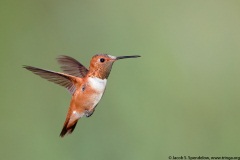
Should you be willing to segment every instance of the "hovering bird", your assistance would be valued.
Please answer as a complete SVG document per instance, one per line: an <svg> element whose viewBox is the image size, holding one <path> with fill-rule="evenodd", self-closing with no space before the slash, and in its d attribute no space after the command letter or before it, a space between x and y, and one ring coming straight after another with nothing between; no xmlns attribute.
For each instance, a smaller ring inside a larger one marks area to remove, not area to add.
<svg viewBox="0 0 240 160"><path fill-rule="evenodd" d="M96 54L91 58L89 69L85 67L79 62L73 58L68 56L63 55L58 57L57 60L60 65L64 73L56 72L42 69L30 66L22 66L26 69L41 77L64 87L68 89L72 96L66 119L61 132L59 136L63 137L67 134L72 133L79 119L84 116L89 117L93 114L96 107L102 97L104 93L107 82L107 79L111 71L112 66L114 62L121 59L130 58L135 58L140 57L139 55L127 56L119 56L117 57L105 54Z"/></svg>

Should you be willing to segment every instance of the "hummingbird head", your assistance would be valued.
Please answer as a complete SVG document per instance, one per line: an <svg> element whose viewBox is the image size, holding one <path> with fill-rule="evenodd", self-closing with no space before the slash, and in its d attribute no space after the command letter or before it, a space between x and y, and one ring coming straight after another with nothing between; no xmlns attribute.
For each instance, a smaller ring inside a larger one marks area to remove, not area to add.
<svg viewBox="0 0 240 160"><path fill-rule="evenodd" d="M97 77L103 79L107 79L111 71L112 66L114 62L120 59L130 58L134 58L141 57L137 55L131 56L118 56L118 57L105 54L97 54L93 56L90 63L89 71L91 74L91 76Z"/></svg>

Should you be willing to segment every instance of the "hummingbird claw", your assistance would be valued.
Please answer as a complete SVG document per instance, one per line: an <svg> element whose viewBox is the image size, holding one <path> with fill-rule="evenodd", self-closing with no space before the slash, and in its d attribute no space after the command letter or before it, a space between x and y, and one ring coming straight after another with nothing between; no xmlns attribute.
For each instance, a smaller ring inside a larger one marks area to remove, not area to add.
<svg viewBox="0 0 240 160"><path fill-rule="evenodd" d="M85 114L87 118L91 116L92 116L93 112L94 114L95 109L91 109L93 110L87 110L86 109Z"/></svg>

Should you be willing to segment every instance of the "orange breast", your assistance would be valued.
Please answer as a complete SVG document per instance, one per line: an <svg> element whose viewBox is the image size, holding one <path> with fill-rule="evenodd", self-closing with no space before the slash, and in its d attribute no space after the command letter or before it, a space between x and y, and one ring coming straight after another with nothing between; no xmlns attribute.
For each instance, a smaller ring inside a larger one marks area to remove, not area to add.
<svg viewBox="0 0 240 160"><path fill-rule="evenodd" d="M76 110L80 112L82 112L86 110L90 110L94 108L99 102L105 90L107 80L102 80L97 78L93 78L89 77L87 81L77 88L77 89L75 93L72 98L72 104Z"/></svg>

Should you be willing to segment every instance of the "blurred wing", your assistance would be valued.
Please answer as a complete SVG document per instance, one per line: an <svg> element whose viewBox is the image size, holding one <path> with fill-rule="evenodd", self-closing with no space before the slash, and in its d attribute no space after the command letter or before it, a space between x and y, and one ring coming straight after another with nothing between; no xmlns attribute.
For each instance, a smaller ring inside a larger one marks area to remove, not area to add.
<svg viewBox="0 0 240 160"><path fill-rule="evenodd" d="M75 84L74 86L74 81L75 81L74 77L60 73L51 71L38 68L30 66L25 66L22 68L24 68L43 78L62 86L68 89L68 90L71 94L75 94L74 93L76 89Z"/></svg>
<svg viewBox="0 0 240 160"><path fill-rule="evenodd" d="M85 77L88 71L88 69L79 62L73 58L68 56L62 55L63 56L59 56L57 59L58 62L61 66L62 71L68 74L82 78L83 77Z"/></svg>

